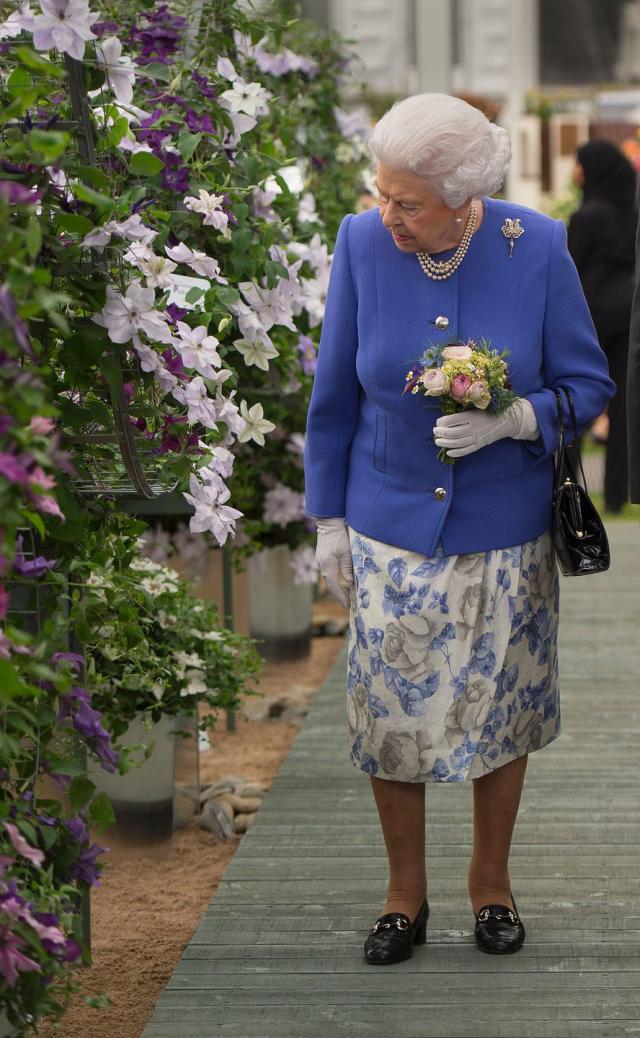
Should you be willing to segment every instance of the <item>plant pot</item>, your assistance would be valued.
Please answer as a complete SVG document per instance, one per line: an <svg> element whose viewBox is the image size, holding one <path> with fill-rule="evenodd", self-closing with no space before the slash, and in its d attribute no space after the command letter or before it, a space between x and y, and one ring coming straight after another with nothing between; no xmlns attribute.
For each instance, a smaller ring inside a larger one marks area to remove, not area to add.
<svg viewBox="0 0 640 1038"><path fill-rule="evenodd" d="M14 1038L16 1035L16 1031L9 1022L4 1011L0 1011L0 1038Z"/></svg>
<svg viewBox="0 0 640 1038"><path fill-rule="evenodd" d="M296 585L293 581L293 571L290 564L292 552L285 544L265 549L247 559L247 569L249 576L251 637L262 640L257 649L266 660L279 661L300 658L309 654L311 647L313 587L309 585Z"/></svg>
<svg viewBox="0 0 640 1038"><path fill-rule="evenodd" d="M139 713L130 724L120 741L125 744L156 742L149 759L124 775L107 773L93 761L89 763L88 776L100 792L105 792L110 799L116 821L111 831L115 838L127 843L152 844L170 840L175 827L183 826L194 812L199 793L197 754L197 738L187 740L173 734L177 728L195 730L195 718L164 716L147 731L143 726L144 713ZM189 758L195 761L195 773L184 764ZM194 754L189 755L186 746L187 742L194 742ZM191 785L193 790L185 796L185 792ZM141 752L133 759L142 760Z"/></svg>

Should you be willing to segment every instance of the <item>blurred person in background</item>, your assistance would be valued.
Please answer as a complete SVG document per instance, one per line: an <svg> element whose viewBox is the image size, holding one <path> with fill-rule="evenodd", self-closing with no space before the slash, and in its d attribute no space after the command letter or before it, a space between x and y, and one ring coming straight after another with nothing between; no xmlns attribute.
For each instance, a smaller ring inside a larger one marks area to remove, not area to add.
<svg viewBox="0 0 640 1038"><path fill-rule="evenodd" d="M574 181L582 191L581 205L570 219L568 230L568 248L576 265L601 345L608 359L610 374L618 389L608 406L609 424L606 451L604 490L605 510L619 513L628 499L628 461L626 395L626 379L631 308L634 289L635 243L637 212L635 203L636 171L620 149L608 140L593 140L578 148L573 174Z"/></svg>

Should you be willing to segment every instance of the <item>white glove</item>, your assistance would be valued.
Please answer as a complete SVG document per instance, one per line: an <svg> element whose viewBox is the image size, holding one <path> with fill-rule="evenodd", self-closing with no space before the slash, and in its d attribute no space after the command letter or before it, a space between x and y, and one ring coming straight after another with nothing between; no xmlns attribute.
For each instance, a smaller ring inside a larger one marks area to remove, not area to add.
<svg viewBox="0 0 640 1038"><path fill-rule="evenodd" d="M532 403L524 398L518 398L502 415L487 414L484 410L470 409L460 413L440 416L433 431L435 444L441 448L446 448L449 457L461 457L474 452L489 444L506 437L523 440L535 440L539 435L539 427Z"/></svg>
<svg viewBox="0 0 640 1038"><path fill-rule="evenodd" d="M330 591L339 602L348 608L350 604L350 589L354 582L353 566L349 536L346 523L343 518L317 519L317 530L316 561ZM345 589L339 582L340 572L347 585Z"/></svg>

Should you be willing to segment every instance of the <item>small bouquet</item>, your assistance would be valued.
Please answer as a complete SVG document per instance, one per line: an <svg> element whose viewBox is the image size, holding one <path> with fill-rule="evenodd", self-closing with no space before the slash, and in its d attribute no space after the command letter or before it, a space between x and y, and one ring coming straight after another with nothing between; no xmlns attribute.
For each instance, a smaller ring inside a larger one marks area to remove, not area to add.
<svg viewBox="0 0 640 1038"><path fill-rule="evenodd" d="M439 397L443 414L452 414L475 408L497 415L503 413L517 398L509 383L505 358L509 356L509 350L499 352L490 348L490 343L484 339L476 341L470 339L465 343L457 341L429 346L417 364L407 373L403 393L422 394L428 397ZM451 464L456 460L447 455L446 449L442 448L439 453L440 460Z"/></svg>

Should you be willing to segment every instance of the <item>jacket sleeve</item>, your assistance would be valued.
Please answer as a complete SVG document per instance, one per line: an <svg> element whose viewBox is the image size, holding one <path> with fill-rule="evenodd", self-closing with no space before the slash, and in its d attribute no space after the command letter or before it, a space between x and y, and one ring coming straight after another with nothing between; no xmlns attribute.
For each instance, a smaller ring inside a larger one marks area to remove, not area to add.
<svg viewBox="0 0 640 1038"><path fill-rule="evenodd" d="M348 238L352 213L341 220L332 261L316 369L307 417L304 454L305 494L305 511L316 518L344 517L346 484L350 447L357 424L360 386L356 371L357 333L357 295L351 271Z"/></svg>
<svg viewBox="0 0 640 1038"><path fill-rule="evenodd" d="M599 344L594 324L582 288L576 267L568 251L566 226L557 219L552 235L549 262L545 313L543 327L543 388L526 396L534 408L540 431L540 438L526 444L527 449L542 458L551 456L557 447L557 405L553 389L564 386L570 391L574 404L578 434L582 433L603 410L617 388L609 376L607 359ZM563 395L567 442L573 441L573 433L570 429L568 407Z"/></svg>

